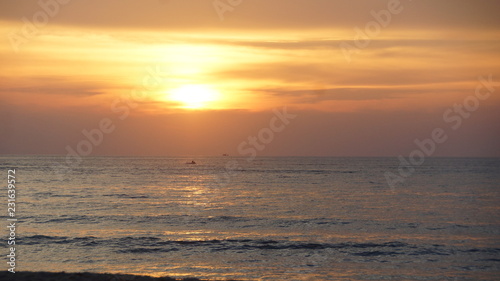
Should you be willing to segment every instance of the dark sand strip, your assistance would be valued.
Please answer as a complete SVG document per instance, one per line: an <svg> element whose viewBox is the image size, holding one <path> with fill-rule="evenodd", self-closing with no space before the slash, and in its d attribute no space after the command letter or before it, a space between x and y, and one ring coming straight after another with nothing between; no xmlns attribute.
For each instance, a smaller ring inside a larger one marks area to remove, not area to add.
<svg viewBox="0 0 500 281"><path fill-rule="evenodd" d="M87 273L76 273L54 272L19 272L13 273L6 271L2 271L0 274L0 280L32 281L60 281L64 280L75 281L210 281L206 279L190 278L176 279L168 277L158 277L158 278L147 276L143 276L123 274L109 274ZM227 280L230 281L237 281L235 280Z"/></svg>

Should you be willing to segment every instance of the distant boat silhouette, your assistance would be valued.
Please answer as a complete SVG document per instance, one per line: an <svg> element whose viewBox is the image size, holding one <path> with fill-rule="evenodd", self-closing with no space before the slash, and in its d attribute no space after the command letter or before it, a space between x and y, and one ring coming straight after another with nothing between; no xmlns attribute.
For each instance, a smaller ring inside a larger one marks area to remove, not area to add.
<svg viewBox="0 0 500 281"><path fill-rule="evenodd" d="M186 164L196 164L196 162L194 161L190 161L192 162L186 162Z"/></svg>

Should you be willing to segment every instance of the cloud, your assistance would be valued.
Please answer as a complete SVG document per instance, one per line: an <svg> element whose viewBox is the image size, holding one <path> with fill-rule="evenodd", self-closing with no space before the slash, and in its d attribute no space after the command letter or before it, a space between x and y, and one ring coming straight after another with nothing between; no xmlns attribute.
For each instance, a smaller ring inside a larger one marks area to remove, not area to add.
<svg viewBox="0 0 500 281"><path fill-rule="evenodd" d="M282 89L265 89L253 90L256 92L263 92L268 95L273 96L286 97L293 98L296 103L303 104L311 104L326 101L346 101L380 100L400 98L404 97L404 95L410 93L414 94L419 92L422 93L427 91L392 89L387 88L381 89L371 89L349 88L326 88L302 90L288 90L284 88Z"/></svg>
<svg viewBox="0 0 500 281"><path fill-rule="evenodd" d="M271 108L289 104L300 117L262 154L269 155L333 155L337 156L394 155L411 151L414 137L426 137L433 128L442 125L442 108L458 103L474 92L478 76L492 74L497 79L500 62L499 55L500 1L436 0L401 1L404 8L376 38L370 38L369 44L354 54L351 63L347 63L339 45L342 41L355 46L356 27L363 29L373 18L370 12L386 8L389 0L358 1L332 0L247 0L226 15L225 20L220 22L210 0L107 0L71 0L58 11L37 37L30 38L15 55L9 45L0 49L2 75L0 79L0 133L5 136L0 144L0 153L51 153L64 154L66 145L73 145L82 139L81 130L95 128L101 118L111 118L118 129L95 151L95 155L110 154L116 155L207 154L234 153L239 143L269 124ZM498 97L492 96L464 125L445 155L498 155ZM175 108L178 104L163 97L169 90L188 84L207 84L218 90L226 100L223 108L243 108L248 110L183 111ZM18 30L23 26L22 17L31 19L40 8L37 1L0 1L0 31ZM120 119L124 111L116 113L109 107L117 97L124 107L130 104L130 91L141 88L151 66L160 66L167 75L148 93L152 96L138 102L125 121Z"/></svg>
<svg viewBox="0 0 500 281"><path fill-rule="evenodd" d="M453 84L469 81L476 79L475 74L469 69L458 69L453 65L439 64L435 66L411 65L415 62L408 58L405 65L396 66L389 63L379 66L374 58L364 59L365 64L361 64L357 66L336 66L333 62L321 64L317 63L305 63L283 62L239 65L233 69L222 70L212 74L212 79L245 79L257 81L269 81L274 80L274 84L287 83L287 88L292 89L299 87L303 84L312 84L320 85L324 88L332 87L339 88L345 87L354 88L400 88L408 86L419 87L425 87L430 90L440 89L438 84L447 85L449 90L455 90L462 87ZM271 84L271 82L260 82L264 84ZM482 73L480 70L475 73Z"/></svg>
<svg viewBox="0 0 500 281"><path fill-rule="evenodd" d="M267 30L280 29L348 28L362 26L372 19L370 12L387 9L388 0L357 1L325 0L292 1L288 0L258 0L246 1L227 14L224 21L220 21L213 7L212 0L174 0L166 2L155 0L136 1L110 0L105 1L93 0L80 1L74 0L63 6L51 22L58 25L113 28L158 29L162 30L185 29L196 29L200 30L213 29L252 29ZM429 27L454 28L485 28L494 29L500 27L500 20L496 13L500 8L500 2L493 0L443 0L439 1L429 0L412 1L400 0L401 4L404 8L403 12L396 17L391 24L396 28L416 28L429 29ZM37 1L0 1L0 19L21 22L22 17L31 18L34 13L42 8L37 5Z"/></svg>
<svg viewBox="0 0 500 281"><path fill-rule="evenodd" d="M77 82L73 79L66 77L44 76L32 76L30 77L14 77L16 78L8 77L0 77L3 86L0 89L0 94L13 94L17 93L41 95L53 95L82 96L94 96L104 94L103 88L108 87L103 84L99 85L95 82L91 83L87 83L79 81Z"/></svg>

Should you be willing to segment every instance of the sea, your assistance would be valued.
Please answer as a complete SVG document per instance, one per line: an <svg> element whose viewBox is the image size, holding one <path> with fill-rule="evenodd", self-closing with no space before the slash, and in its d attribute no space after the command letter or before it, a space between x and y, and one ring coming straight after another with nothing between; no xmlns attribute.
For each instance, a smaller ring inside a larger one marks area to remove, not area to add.
<svg viewBox="0 0 500 281"><path fill-rule="evenodd" d="M0 156L0 170L3 178L2 213L4 245L2 251L4 271L8 269L8 245L7 184L8 170L15 169L16 271L122 273L153 276L194 277L221 280L233 279L242 280L500 280L500 158L427 158L417 165L403 167L398 157L378 158L299 157L200 157L86 157L79 159L68 159L63 156ZM399 182L391 187L386 180L388 172L399 176Z"/></svg>

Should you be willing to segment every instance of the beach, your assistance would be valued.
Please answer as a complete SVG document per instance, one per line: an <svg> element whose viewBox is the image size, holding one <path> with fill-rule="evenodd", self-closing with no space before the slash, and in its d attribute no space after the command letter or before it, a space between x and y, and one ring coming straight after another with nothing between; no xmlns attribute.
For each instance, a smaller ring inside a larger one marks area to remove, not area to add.
<svg viewBox="0 0 500 281"><path fill-rule="evenodd" d="M78 273L54 272L19 272L13 273L2 271L4 272L0 272L0 279L3 280L32 281L62 281L66 280L77 281L208 281L208 279L188 278L177 279L168 277L155 277L135 275L119 274Z"/></svg>

